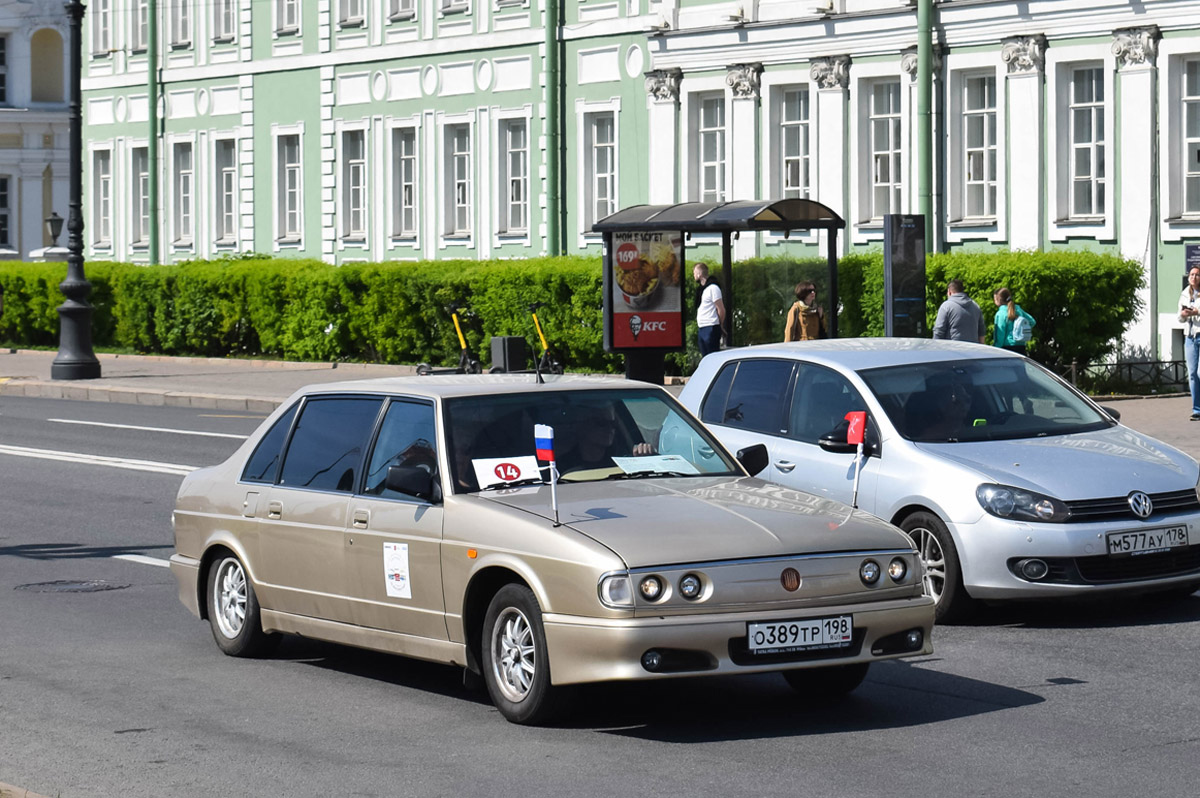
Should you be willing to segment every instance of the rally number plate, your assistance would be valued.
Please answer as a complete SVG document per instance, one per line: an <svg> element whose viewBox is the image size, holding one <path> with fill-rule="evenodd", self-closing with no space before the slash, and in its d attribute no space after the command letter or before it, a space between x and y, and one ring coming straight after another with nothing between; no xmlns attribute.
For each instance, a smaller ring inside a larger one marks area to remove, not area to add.
<svg viewBox="0 0 1200 798"><path fill-rule="evenodd" d="M757 654L778 653L803 650L846 647L852 643L853 615L842 615L832 617L772 622L748 622L747 636L749 652Z"/></svg>
<svg viewBox="0 0 1200 798"><path fill-rule="evenodd" d="M1107 551L1109 555L1134 555L1165 551L1175 548L1187 546L1189 542L1188 530L1185 525L1161 528L1110 532L1107 536Z"/></svg>

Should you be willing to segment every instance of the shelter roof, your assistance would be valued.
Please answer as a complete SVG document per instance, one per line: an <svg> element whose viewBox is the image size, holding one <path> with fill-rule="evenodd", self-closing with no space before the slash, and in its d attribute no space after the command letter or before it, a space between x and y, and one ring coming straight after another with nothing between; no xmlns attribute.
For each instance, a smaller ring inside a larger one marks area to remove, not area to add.
<svg viewBox="0 0 1200 798"><path fill-rule="evenodd" d="M841 229L845 227L845 221L827 206L810 199L784 199L780 200L747 200L718 203L691 202L666 205L638 205L623 209L594 223L592 228L594 232L641 230L672 230L684 232L715 232L747 230Z"/></svg>

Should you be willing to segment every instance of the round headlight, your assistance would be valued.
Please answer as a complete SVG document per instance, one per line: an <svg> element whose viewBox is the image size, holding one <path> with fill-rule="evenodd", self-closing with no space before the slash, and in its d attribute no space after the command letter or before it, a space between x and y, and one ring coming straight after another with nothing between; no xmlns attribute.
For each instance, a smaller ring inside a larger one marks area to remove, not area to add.
<svg viewBox="0 0 1200 798"><path fill-rule="evenodd" d="M702 589L702 583L699 577L694 574L686 574L680 579L679 586L679 592L682 597L686 599L693 600L699 597Z"/></svg>
<svg viewBox="0 0 1200 798"><path fill-rule="evenodd" d="M1049 499L1043 499L1034 504L1034 511L1037 516L1045 520L1049 520L1053 518L1055 514L1055 507Z"/></svg>
<svg viewBox="0 0 1200 798"><path fill-rule="evenodd" d="M997 489L990 495L991 506L995 513L1001 516L1010 516L1015 508L1015 498L1012 492L1004 489Z"/></svg>
<svg viewBox="0 0 1200 798"><path fill-rule="evenodd" d="M661 579L656 576L646 576L640 583L639 587L643 598L649 601L655 601L662 595L663 589L663 584Z"/></svg>
<svg viewBox="0 0 1200 798"><path fill-rule="evenodd" d="M889 563L888 574L893 581L899 582L903 580L907 573L907 564L902 558L895 558Z"/></svg>
<svg viewBox="0 0 1200 798"><path fill-rule="evenodd" d="M877 582L881 574L880 566L874 560L865 560L860 567L860 578L866 585L871 585Z"/></svg>

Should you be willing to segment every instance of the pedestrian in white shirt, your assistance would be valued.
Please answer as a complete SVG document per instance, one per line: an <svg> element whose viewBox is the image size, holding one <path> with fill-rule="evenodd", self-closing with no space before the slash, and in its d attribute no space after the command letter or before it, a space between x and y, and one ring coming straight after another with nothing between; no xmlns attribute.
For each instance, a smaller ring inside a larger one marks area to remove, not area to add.
<svg viewBox="0 0 1200 798"><path fill-rule="evenodd" d="M720 349L722 325L725 318L725 310L721 288L709 277L709 268L706 263L700 262L694 265L693 277L699 285L697 303L698 342L701 357Z"/></svg>

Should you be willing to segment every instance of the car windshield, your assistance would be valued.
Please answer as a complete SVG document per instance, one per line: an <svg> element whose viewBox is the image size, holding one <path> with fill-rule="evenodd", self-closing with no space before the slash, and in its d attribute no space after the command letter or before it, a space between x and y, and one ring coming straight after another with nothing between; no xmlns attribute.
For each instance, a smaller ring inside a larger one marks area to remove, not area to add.
<svg viewBox="0 0 1200 798"><path fill-rule="evenodd" d="M675 404L671 397L661 390L586 390L507 394L448 399L444 404L450 463L456 494L481 490L476 463L497 458L536 457L534 426L544 424L552 429L555 459L562 483L657 476L742 475L742 470L710 435Z"/></svg>
<svg viewBox="0 0 1200 798"><path fill-rule="evenodd" d="M1064 382L1027 359L999 358L992 359L913 364L860 371L897 430L906 438L920 442L963 442L1041 437L1103 429L1115 423Z"/></svg>

